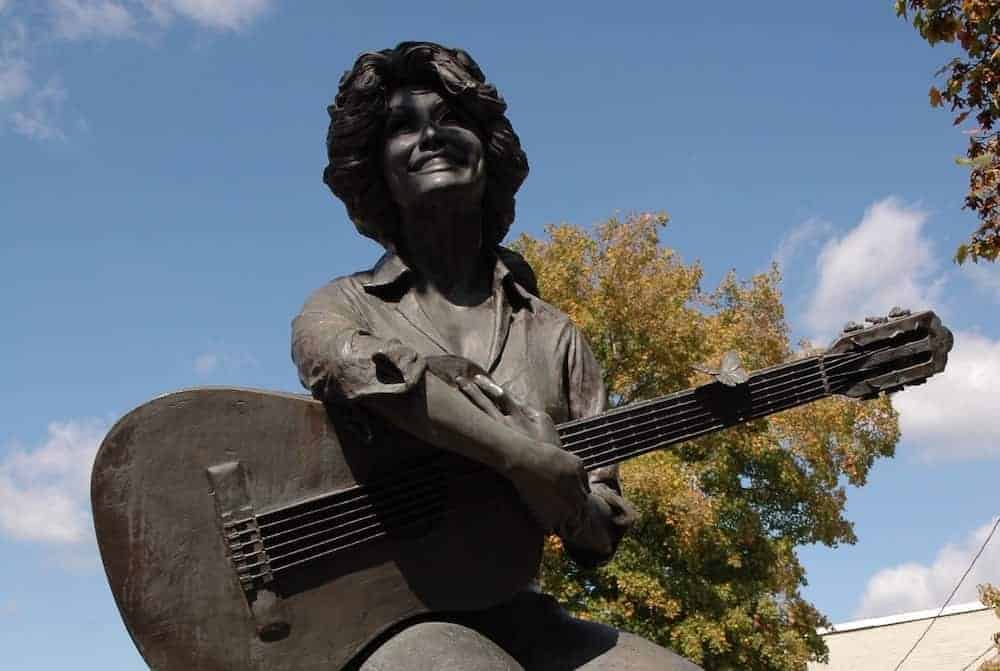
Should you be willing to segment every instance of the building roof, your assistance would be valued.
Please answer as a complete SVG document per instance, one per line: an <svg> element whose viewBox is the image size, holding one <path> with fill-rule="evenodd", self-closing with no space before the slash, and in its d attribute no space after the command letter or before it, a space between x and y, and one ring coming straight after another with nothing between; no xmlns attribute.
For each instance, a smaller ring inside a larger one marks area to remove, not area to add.
<svg viewBox="0 0 1000 671"><path fill-rule="evenodd" d="M992 636L1000 629L1000 623L991 610L977 602L949 606L943 611L930 630L926 631L932 619L938 615L939 609L916 611L889 616L845 622L819 631L829 649L829 661L825 663L812 662L808 664L809 671L893 671L916 642L921 639L906 659L901 671L930 671L976 669L980 663L996 654Z"/></svg>
<svg viewBox="0 0 1000 671"><path fill-rule="evenodd" d="M834 625L828 628L819 628L818 633L823 636L876 627L885 626L935 618L941 611L941 617L989 609L988 607L977 601L952 605L947 607L942 611L934 609L914 611L875 618L856 620Z"/></svg>

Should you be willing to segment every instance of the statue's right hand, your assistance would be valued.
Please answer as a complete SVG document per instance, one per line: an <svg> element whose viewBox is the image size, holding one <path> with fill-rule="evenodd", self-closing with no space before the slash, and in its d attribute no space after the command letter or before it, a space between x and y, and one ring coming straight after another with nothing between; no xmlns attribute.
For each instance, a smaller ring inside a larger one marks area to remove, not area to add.
<svg viewBox="0 0 1000 671"><path fill-rule="evenodd" d="M566 530L578 527L586 511L589 492L588 477L581 460L576 456L554 445L546 443L536 443L533 449L527 450L515 460L510 477L522 500L527 506L541 527L546 531L563 535Z"/></svg>

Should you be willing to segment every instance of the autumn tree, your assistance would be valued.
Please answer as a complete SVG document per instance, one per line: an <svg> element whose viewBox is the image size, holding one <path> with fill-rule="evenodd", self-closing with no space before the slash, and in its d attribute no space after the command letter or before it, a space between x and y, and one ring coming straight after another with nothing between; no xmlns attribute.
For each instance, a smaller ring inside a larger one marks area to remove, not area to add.
<svg viewBox="0 0 1000 671"><path fill-rule="evenodd" d="M829 399L632 460L622 467L623 484L641 517L611 563L594 570L581 570L565 558L555 537L549 540L543 568L543 586L578 616L606 622L665 644L706 668L779 671L805 669L806 660L823 658L827 650L816 629L829 623L799 592L807 580L795 548L816 542L830 546L856 542L851 523L844 517L845 481L860 487L875 459L892 456L898 437L897 416L885 398L869 402ZM657 241L666 216L645 214L607 220L590 231L568 224L547 227L545 240L522 235L515 245L535 268L543 298L565 310L586 335L602 365L613 403L620 404L662 395L707 381L692 365L717 362L724 351L737 350L748 370L779 363L797 355L790 345L776 269L741 280L730 273L712 293L701 293L702 270L698 264L687 264Z"/></svg>
<svg viewBox="0 0 1000 671"><path fill-rule="evenodd" d="M957 249L955 257L960 264L968 259L996 261L1000 248L1000 132L996 125L1000 117L1000 0L894 0L897 16L912 19L913 25L929 44L956 43L963 54L950 60L938 72L944 79L944 86L931 86L929 94L931 105L937 107L947 106L954 115L954 125L959 125L971 117L976 125L969 132L969 143L966 156L958 161L970 168L969 189L965 198L965 208L975 211L979 219L979 228Z"/></svg>
<svg viewBox="0 0 1000 671"><path fill-rule="evenodd" d="M995 614L1000 618L1000 588L989 584L978 586L980 600L983 604L993 609ZM991 658L985 662L979 667L979 671L1000 671L1000 633L993 634L993 648Z"/></svg>

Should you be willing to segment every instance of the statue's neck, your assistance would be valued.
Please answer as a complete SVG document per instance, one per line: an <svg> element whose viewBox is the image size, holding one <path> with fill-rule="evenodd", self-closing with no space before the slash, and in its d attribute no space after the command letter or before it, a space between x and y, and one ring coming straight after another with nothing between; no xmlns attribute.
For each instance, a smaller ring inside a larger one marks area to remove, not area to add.
<svg viewBox="0 0 1000 671"><path fill-rule="evenodd" d="M482 229L482 213L480 209L462 211L444 210L426 207L418 211L404 212L401 218L400 254L418 275L418 287L422 290L434 291L454 304L462 305L479 304L491 291L489 267L483 250Z"/></svg>

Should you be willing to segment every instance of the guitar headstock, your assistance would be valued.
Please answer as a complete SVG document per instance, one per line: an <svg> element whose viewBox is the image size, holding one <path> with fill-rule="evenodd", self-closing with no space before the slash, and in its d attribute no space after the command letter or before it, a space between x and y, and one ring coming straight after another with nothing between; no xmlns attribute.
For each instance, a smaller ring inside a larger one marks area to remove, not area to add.
<svg viewBox="0 0 1000 671"><path fill-rule="evenodd" d="M906 386L922 384L930 377L944 370L954 340L950 330L943 326L933 311L912 312L894 307L886 317L869 317L866 321L872 325L867 327L851 322L846 325L843 333L821 357L830 392L857 398L874 398L881 392L895 392Z"/></svg>

